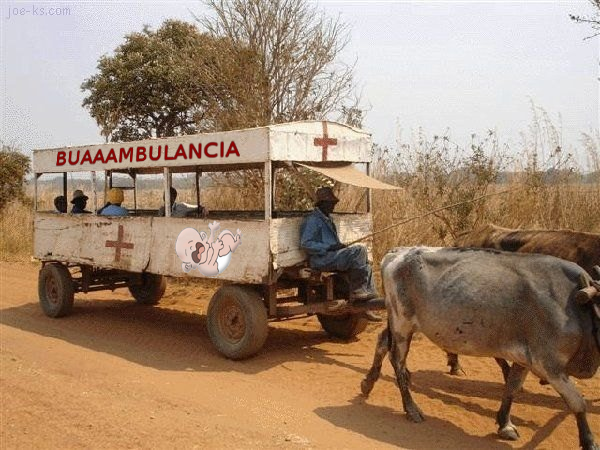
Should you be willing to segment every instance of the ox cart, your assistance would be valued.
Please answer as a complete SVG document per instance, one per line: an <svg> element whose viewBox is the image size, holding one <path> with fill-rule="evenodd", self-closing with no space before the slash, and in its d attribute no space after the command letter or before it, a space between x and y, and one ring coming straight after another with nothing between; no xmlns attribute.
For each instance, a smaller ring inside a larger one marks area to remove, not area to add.
<svg viewBox="0 0 600 450"><path fill-rule="evenodd" d="M127 287L137 304L157 305L165 291L167 278L206 278L197 260L186 260L194 250L193 246L187 249L182 241L186 232L205 237L216 227L229 232L242 242L219 263L218 279L225 281L210 301L207 313L208 332L215 347L225 356L236 360L253 355L263 346L268 332L267 321L295 318L316 314L323 328L331 335L350 339L366 327L365 309L382 309L382 302L370 302L359 307L339 301L348 296L339 274L316 272L308 267L305 254L299 245L299 228L306 211L284 211L275 204L276 179L279 171L298 175L298 164L329 177L361 187L362 210L332 215L342 241L350 242L372 232L371 188L393 188L370 177L372 150L370 135L363 131L333 122L306 121L243 130L87 146L34 150L33 165L35 176L34 256L42 262L39 278L39 299L44 312L51 317L65 316L71 312L75 294ZM259 171L263 186L264 207L257 211L212 210L206 215L197 214L185 217L172 217L171 188L174 175L187 174L187 179L194 180L197 204L201 203L201 178L247 170ZM39 207L40 178L48 173L62 181L62 193L67 199L68 179L73 180L73 172L89 174L92 181L90 214L56 213ZM100 200L106 203L107 193L123 179L129 180L127 186L121 184L130 198L127 217L111 217L97 214ZM164 210L138 208L139 182L144 176L159 180ZM371 242L366 240L367 249L371 252ZM104 188L96 186L103 178Z"/></svg>

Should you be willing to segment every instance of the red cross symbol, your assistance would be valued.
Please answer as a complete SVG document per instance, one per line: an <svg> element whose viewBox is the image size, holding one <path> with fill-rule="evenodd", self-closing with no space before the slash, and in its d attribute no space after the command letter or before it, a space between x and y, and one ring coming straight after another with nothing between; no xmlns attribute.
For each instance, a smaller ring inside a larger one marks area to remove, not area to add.
<svg viewBox="0 0 600 450"><path fill-rule="evenodd" d="M118 225L118 237L116 241L107 240L104 247L112 247L116 248L115 262L119 262L121 257L121 248L130 249L134 249L134 243L127 243L123 241L124 235L124 230L122 225Z"/></svg>
<svg viewBox="0 0 600 450"><path fill-rule="evenodd" d="M323 128L323 138L314 138L314 145L322 147L322 160L327 162L327 150L329 145L337 145L337 139L333 138L329 138L328 133L327 126L327 122L323 120L322 124Z"/></svg>

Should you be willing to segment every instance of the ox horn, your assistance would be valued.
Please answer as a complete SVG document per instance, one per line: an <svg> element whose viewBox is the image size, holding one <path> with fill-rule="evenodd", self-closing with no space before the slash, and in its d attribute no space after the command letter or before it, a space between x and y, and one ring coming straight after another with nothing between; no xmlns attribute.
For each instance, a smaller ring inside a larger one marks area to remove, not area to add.
<svg viewBox="0 0 600 450"><path fill-rule="evenodd" d="M600 281L600 266L597 265L593 267L593 271L595 272L596 280Z"/></svg>
<svg viewBox="0 0 600 450"><path fill-rule="evenodd" d="M600 295L600 291L594 286L590 286L579 290L578 291L575 296L576 301L581 304L585 304L592 300L596 296Z"/></svg>
<svg viewBox="0 0 600 450"><path fill-rule="evenodd" d="M582 288L586 288L591 286L591 277L585 272L581 272L579 276L579 286Z"/></svg>
<svg viewBox="0 0 600 450"><path fill-rule="evenodd" d="M585 304L592 300L595 296L600 295L600 291L598 288L597 284L593 282L587 273L581 273L579 279L579 283L582 288L578 290L575 296L575 300L580 304Z"/></svg>

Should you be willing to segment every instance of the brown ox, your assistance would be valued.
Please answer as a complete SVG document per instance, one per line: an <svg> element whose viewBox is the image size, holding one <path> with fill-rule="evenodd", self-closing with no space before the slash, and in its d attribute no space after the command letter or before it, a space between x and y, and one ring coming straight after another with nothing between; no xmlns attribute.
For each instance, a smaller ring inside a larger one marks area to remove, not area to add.
<svg viewBox="0 0 600 450"><path fill-rule="evenodd" d="M569 230L517 230L500 227L493 224L489 224L457 237L455 247L488 248L513 252L546 254L576 263L594 277L598 276L593 271L593 267L600 264L600 234L573 231ZM448 353L448 364L450 368L450 374L457 375L463 370L460 365L456 354ZM505 379L507 378L509 371L509 366L507 362L497 358Z"/></svg>
<svg viewBox="0 0 600 450"><path fill-rule="evenodd" d="M491 248L512 252L535 253L546 254L577 263L591 275L595 265L600 265L600 234L573 231L569 230L516 230L499 227L493 224L489 224L460 236L455 243L455 247Z"/></svg>

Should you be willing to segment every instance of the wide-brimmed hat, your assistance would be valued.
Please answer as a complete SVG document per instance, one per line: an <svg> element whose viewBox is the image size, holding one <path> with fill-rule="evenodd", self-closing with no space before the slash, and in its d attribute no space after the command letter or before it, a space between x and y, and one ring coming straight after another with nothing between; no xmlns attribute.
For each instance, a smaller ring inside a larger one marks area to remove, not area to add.
<svg viewBox="0 0 600 450"><path fill-rule="evenodd" d="M74 203L76 199L78 199L80 198L86 201L90 198L84 194L82 190L74 190L72 198L71 203Z"/></svg>
<svg viewBox="0 0 600 450"><path fill-rule="evenodd" d="M108 201L112 204L121 204L124 200L124 194L122 189L118 188L111 188L109 192L108 193Z"/></svg>
<svg viewBox="0 0 600 450"><path fill-rule="evenodd" d="M339 202L339 199L335 196L331 187L321 187L317 189L316 194L316 202L325 201Z"/></svg>

